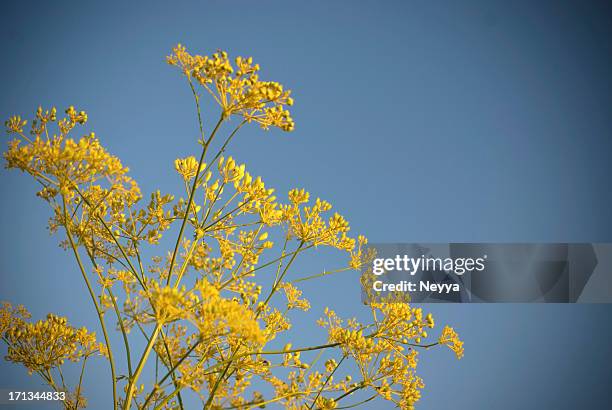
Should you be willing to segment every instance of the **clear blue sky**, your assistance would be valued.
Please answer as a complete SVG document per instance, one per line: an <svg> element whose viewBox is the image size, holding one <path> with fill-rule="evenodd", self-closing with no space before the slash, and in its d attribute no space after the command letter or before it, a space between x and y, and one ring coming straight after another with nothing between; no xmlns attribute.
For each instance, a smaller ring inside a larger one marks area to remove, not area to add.
<svg viewBox="0 0 612 410"><path fill-rule="evenodd" d="M612 9L603 2L532 1L444 1L174 2L72 2L4 3L0 21L2 95L0 113L5 118L15 113L29 115L39 105L64 107L72 104L89 112L89 125L109 149L127 163L144 191L174 191L177 182L171 163L177 157L196 153L196 126L190 94L182 79L162 61L177 41L204 53L226 48L232 55L251 55L263 67L262 76L282 82L294 90L296 130L292 134L248 128L229 151L280 193L301 185L331 202L351 220L353 228L377 242L565 242L612 242L611 142L612 94ZM466 357L457 363L448 351L436 350L422 356L421 373L427 384L419 409L482 409L602 408L612 374L612 333L609 322L612 306L544 305L431 305L439 323L452 323L465 339ZM65 315L78 325L94 323L94 316L71 258L44 229L49 212L43 202L34 198L34 185L20 173L3 171L0 180L2 199L0 246L0 298L27 305L38 318L51 311ZM363 316L356 276L344 276L308 286L315 310L298 324L306 326L329 303L347 316ZM0 388L35 389L39 382L14 365L0 363ZM107 366L101 362L93 367L100 376L87 380L86 393L92 403L108 403ZM320 336L303 333L304 345ZM378 401L374 408L393 408Z"/></svg>

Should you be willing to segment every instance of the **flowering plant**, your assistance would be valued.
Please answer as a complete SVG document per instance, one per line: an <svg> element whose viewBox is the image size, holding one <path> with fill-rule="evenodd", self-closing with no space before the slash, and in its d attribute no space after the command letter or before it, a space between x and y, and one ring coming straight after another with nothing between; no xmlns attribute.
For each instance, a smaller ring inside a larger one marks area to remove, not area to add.
<svg viewBox="0 0 612 410"><path fill-rule="evenodd" d="M446 344L461 358L464 347L452 328L445 327L439 339L427 342L428 331L435 326L432 316L403 302L370 304L372 320L368 323L342 319L327 307L318 323L329 337L318 346L291 346L275 350L268 347L279 335L292 329L290 315L312 308L296 284L300 281L321 278L332 272L360 269L372 259L365 236L350 237L348 222L323 199L312 200L305 189L291 189L286 202L278 199L259 177L252 176L243 165L223 153L242 126L253 122L266 130L274 127L290 132L295 126L288 109L293 103L290 92L278 83L259 80L259 67L249 58L236 58L233 65L225 51L208 56L192 55L178 44L166 61L184 75L193 95L197 112L201 150L199 157L178 158L173 164L185 189L185 196L177 199L156 191L147 201L121 161L106 150L93 132L75 140L71 137L87 120L87 114L70 107L60 119L56 109L38 109L27 133L27 121L15 115L6 122L8 133L15 136L4 155L7 168L16 168L32 176L42 187L36 194L51 206L50 230L62 234L61 245L72 253L95 309L104 340L98 343L95 333L70 326L66 319L50 314L47 319L32 323L27 309L4 302L0 310L0 333L8 348L7 360L24 365L30 373L37 373L54 391L65 392L64 408L75 409L88 405L81 388L86 362L91 356L101 356L109 362L114 409L151 409L184 408L182 393L189 389L200 398L205 409L246 409L277 403L289 409L332 409L353 398L352 406L381 398L409 410L419 400L423 383L416 373L419 350ZM347 267L303 278L292 278L291 267L299 256L320 247L331 247L347 254ZM200 103L203 94L209 94L220 108L220 115L209 131L205 129ZM144 258L143 247L160 247L162 237L172 229L178 230L172 249L163 257ZM81 378L73 384L61 372L67 360L81 364ZM236 117L238 122L212 155L210 151L224 124ZM108 321L111 314L124 346L110 346ZM155 361L155 374L142 378L149 362ZM134 338L145 340L142 351L134 352ZM370 393L355 403L352 393L362 390ZM270 392L266 397L258 388L265 385ZM350 361L355 372L345 369Z"/></svg>

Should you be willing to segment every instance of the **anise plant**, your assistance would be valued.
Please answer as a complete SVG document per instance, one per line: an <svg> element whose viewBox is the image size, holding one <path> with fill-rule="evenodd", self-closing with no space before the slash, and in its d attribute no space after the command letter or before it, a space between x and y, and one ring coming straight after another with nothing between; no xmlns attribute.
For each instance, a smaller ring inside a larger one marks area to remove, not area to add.
<svg viewBox="0 0 612 410"><path fill-rule="evenodd" d="M370 303L371 319L368 323L342 319L327 307L318 323L329 335L316 346L301 346L299 336L279 350L268 347L274 339L293 328L289 317L312 307L295 284L306 279L323 279L332 271L360 270L371 257L365 236L350 237L349 224L325 199L312 199L305 189L292 189L284 200L233 158L223 156L227 146L244 125L255 123L265 130L275 128L291 132L295 125L289 111L294 99L280 83L260 80L260 67L249 58L238 57L232 62L224 51L209 56L193 55L178 44L166 61L183 74L194 96L200 134L200 154L178 159L173 164L186 193L182 199L156 192L146 199L122 162L103 147L94 133L73 137L87 121L87 114L70 106L61 117L55 109L38 109L31 124L15 115L6 122L8 133L14 136L4 154L7 168L16 168L30 175L41 185L37 195L52 207L49 228L61 236L61 245L73 254L102 330L102 342L89 330L72 327L64 318L49 314L46 320L31 322L27 309L4 302L0 311L0 333L8 351L6 359L24 365L30 373L37 373L53 390L66 392L65 408L76 409L88 405L81 387L86 360L99 355L109 362L113 409L150 409L185 408L181 392L190 389L201 399L204 409L248 409L275 403L290 409L332 409L384 399L403 409L412 409L421 396L423 382L416 373L419 350L446 344L461 358L464 347L452 328L446 327L438 339L428 340L428 333L434 326L433 317L406 303ZM296 259L325 246L347 254L347 266L304 278L295 278L290 270ZM164 233L177 235L164 257L142 257L144 247L158 247ZM221 109L214 123L204 124L200 101L207 94ZM68 362L78 362L83 367L78 381L65 380L61 369ZM121 332L123 345L110 346L109 331ZM223 139L219 134L224 123L235 125ZM160 371L142 377L152 360ZM145 349L134 350L134 339L145 340Z"/></svg>

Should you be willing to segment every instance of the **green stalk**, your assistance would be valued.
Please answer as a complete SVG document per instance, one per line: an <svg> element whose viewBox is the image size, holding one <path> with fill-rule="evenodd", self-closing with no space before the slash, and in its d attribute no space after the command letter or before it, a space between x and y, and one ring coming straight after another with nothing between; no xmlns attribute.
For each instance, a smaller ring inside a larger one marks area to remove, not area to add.
<svg viewBox="0 0 612 410"><path fill-rule="evenodd" d="M273 286L271 291L265 300L262 306L267 306L269 301L277 290L292 263L295 259L301 250L304 244L304 241L301 241L297 249L294 251L292 256L285 267L282 274L280 275L278 279ZM261 311L260 309L257 313L256 317L258 317Z"/></svg>
<svg viewBox="0 0 612 410"><path fill-rule="evenodd" d="M322 392L331 379L333 375L340 366L345 359L346 359L347 355L343 355L342 359L338 362L333 371L329 374L324 383L319 390L317 394L308 408L310 410L312 409L316 401L319 397Z"/></svg>
<svg viewBox="0 0 612 410"><path fill-rule="evenodd" d="M172 275L172 271L178 252L181 240L189 215L195 194L200 169L203 163L209 146L225 117L221 115L212 132L208 140L204 140L203 124L199 99L192 82L189 80L190 87L194 96L197 111L200 133L202 139L203 149L199 161L197 169L197 173L192 186L188 202L185 209L185 214L183 218L168 270L167 285L169 285ZM126 399L124 408L129 409L131 405L135 385L142 371L158 335L161 329L161 325L157 323L136 369L133 377L130 381L126 395ZM177 281L176 286L180 283Z"/></svg>
<svg viewBox="0 0 612 410"><path fill-rule="evenodd" d="M70 244L87 287L95 307L96 311L103 333L108 352L111 371L113 396L113 409L117 410L116 379L114 359L108 335L101 310L96 299L95 293L94 293L78 252L69 227L69 222L66 220L64 225ZM65 199L66 198L61 199L63 203L64 217L67 218L67 213Z"/></svg>
<svg viewBox="0 0 612 410"><path fill-rule="evenodd" d="M136 271L132 263L124 249L106 222L102 217L98 216L98 219L102 224L106 230L111 236L115 244L116 244L122 255L128 264L132 272L143 289L146 290L146 286L143 281L139 276ZM73 187L85 203L91 208L92 208L91 204L87 198L82 194L77 185L73 183Z"/></svg>
<svg viewBox="0 0 612 410"><path fill-rule="evenodd" d="M172 271L186 224L188 219L195 194L196 189L201 166L203 164L208 148L225 117L222 115L216 124L208 140L204 141L203 128L201 117L201 112L199 102L199 98L190 80L190 83L195 100L197 109L200 131L202 139L203 147L199 161L195 178L190 191L188 202L185 209L185 214L183 218L169 267L168 272L167 285L169 285L171 279Z"/></svg>
<svg viewBox="0 0 612 410"><path fill-rule="evenodd" d="M233 360L240 347L239 344L231 355L227 362L228 362L221 375L217 379L214 385L204 406L204 410L207 410L210 406L214 398L214 396L217 390L230 367ZM262 306L266 306L271 298L277 290L283 278L286 274L288 270L292 263L295 259L305 242L301 240L300 244L287 264L278 280L274 285L270 293L264 302ZM258 310L256 314L256 319L262 311Z"/></svg>
<svg viewBox="0 0 612 410"><path fill-rule="evenodd" d="M180 364L184 362L187 358L203 340L204 339L199 339L186 353L175 365L171 367L167 373L156 383L160 385L169 377L173 374L180 365ZM146 406L152 398L155 391L154 389L147 397L143 405L144 409ZM176 384L175 387L176 389Z"/></svg>
<svg viewBox="0 0 612 410"><path fill-rule="evenodd" d="M133 376L130 380L126 394L126 398L124 406L126 410L130 409L135 387L139 377L141 374L145 364L153 346L158 335L161 329L161 325L157 323L152 335L151 336L143 354L134 372Z"/></svg>
<svg viewBox="0 0 612 410"><path fill-rule="evenodd" d="M128 339L123 320L118 307L113 293L110 287L107 291L111 299L113 304L113 308L117 318L119 324L123 339L126 352L126 357L128 368L129 375L131 378L132 374L131 354ZM93 266L97 269L97 264L95 260L94 255L86 249L91 262Z"/></svg>
<svg viewBox="0 0 612 410"><path fill-rule="evenodd" d="M83 357L83 362L80 374L79 381L76 391L76 400L75 398L76 404L75 402L77 409L81 390L82 384L87 358L87 356Z"/></svg>

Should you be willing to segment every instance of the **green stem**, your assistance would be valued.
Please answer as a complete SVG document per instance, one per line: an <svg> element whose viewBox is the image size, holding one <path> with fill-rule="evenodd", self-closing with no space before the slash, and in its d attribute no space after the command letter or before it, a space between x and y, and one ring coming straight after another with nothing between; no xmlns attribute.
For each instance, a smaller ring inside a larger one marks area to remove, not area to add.
<svg viewBox="0 0 612 410"><path fill-rule="evenodd" d="M347 409L356 407L369 402L373 400L377 397L378 397L378 394L374 394L368 398L359 402L349 405L340 407L336 407L336 409L335 410Z"/></svg>
<svg viewBox="0 0 612 410"><path fill-rule="evenodd" d="M271 298L277 290L292 263L295 259L301 250L304 244L304 241L301 241L297 249L294 251L292 256L285 267L282 274L280 275L278 279L273 286L271 291L261 306L267 306ZM258 317L261 310L260 309L257 314Z"/></svg>
<svg viewBox="0 0 612 410"><path fill-rule="evenodd" d="M196 238L192 243L183 263L177 275L177 279L175 285L174 283L174 288L178 288L180 282L186 270L187 270L188 264L200 240Z"/></svg>
<svg viewBox="0 0 612 410"><path fill-rule="evenodd" d="M158 322L151 336L138 364L133 376L130 380L126 394L126 398L124 408L126 410L130 409L135 387L139 377L143 369L149 355L152 349L156 339L161 329L161 326Z"/></svg>
<svg viewBox="0 0 612 410"><path fill-rule="evenodd" d="M338 362L334 369L328 376L311 403L307 409L311 410L322 392L331 379L333 375L340 366L345 359L346 359L347 355L343 355L342 359Z"/></svg>
<svg viewBox="0 0 612 410"><path fill-rule="evenodd" d="M208 140L202 141L204 145L202 151L199 161L195 178L194 179L189 196L188 202L185 209L185 214L183 218L177 239L171 259L168 271L167 286L170 282L173 268L183 234L191 209L197 186L200 168L201 168L209 146L216 133L224 119L223 114L216 124ZM190 81L195 99L198 113L198 117L200 125L201 138L204 139L203 130L200 111L199 100Z"/></svg>
<svg viewBox="0 0 612 410"><path fill-rule="evenodd" d="M227 361L227 364L222 373L217 379L215 383L203 408L205 410L209 408L212 403L215 394L220 385L228 371L240 347L240 343L233 352L230 357ZM301 241L300 244L287 264L278 280L274 285L270 293L264 302L262 306L267 306L269 301L276 291L286 273L302 247L304 245L304 241ZM262 311L258 310L256 314L256 319Z"/></svg>
<svg viewBox="0 0 612 410"><path fill-rule="evenodd" d="M67 219L64 224L70 244L87 287L95 307L96 311L103 333L108 352L111 371L113 396L113 409L117 410L116 380L114 359L108 335L101 310L96 299L95 293L94 293L78 252L69 227L69 222ZM67 217L65 198L63 200L64 217Z"/></svg>
<svg viewBox="0 0 612 410"><path fill-rule="evenodd" d="M129 375L131 378L132 374L131 355L127 334L123 320L121 316L120 311L116 302L115 296L110 288L108 288L107 291L111 299L113 304L113 308L117 318L119 324L123 339L126 353L126 357L128 368ZM90 260L95 269L97 269L97 264L94 255L86 248L87 253Z"/></svg>
<svg viewBox="0 0 612 410"><path fill-rule="evenodd" d="M337 342L336 343L332 343L315 346L301 348L284 350L272 351L265 351L248 353L244 355L272 355L302 352L312 351L319 350L338 346L342 343Z"/></svg>
<svg viewBox="0 0 612 410"><path fill-rule="evenodd" d="M133 274L137 280L144 290L146 290L146 286L143 281L139 276L131 261L127 255L123 247L118 240L112 230L105 221L102 217L98 216L98 219L106 230L109 233L120 252L128 264ZM85 197L76 184L73 183L73 187L85 203L92 209L92 206L88 199Z"/></svg>
<svg viewBox="0 0 612 410"><path fill-rule="evenodd" d="M230 357L227 361L227 364L224 369L221 375L217 379L212 389L206 402L203 407L203 410L208 410L214 398L215 394L221 383L221 382L227 373L235 356L239 349L240 345L238 345Z"/></svg>
<svg viewBox="0 0 612 410"><path fill-rule="evenodd" d="M80 395L81 388L84 374L85 367L87 359L87 355L83 358L83 362L80 374L79 381L76 391L75 406L77 409Z"/></svg>
<svg viewBox="0 0 612 410"><path fill-rule="evenodd" d="M173 374L176 370L188 357L203 340L204 339L199 339L186 353L186 354L182 356L176 364L170 368L168 372L156 383L160 385L169 377ZM144 403L143 407L147 408L146 406L152 398L156 390L153 390L147 397Z"/></svg>
<svg viewBox="0 0 612 410"><path fill-rule="evenodd" d="M310 275L296 279L291 281L291 283L297 283L305 281L322 277L336 273L345 272L343 271L353 270L353 268L349 267L344 267L346 268L341 268L334 270L321 272L321 273Z"/></svg>
<svg viewBox="0 0 612 410"><path fill-rule="evenodd" d="M207 165L202 172L202 175L205 175L206 173L210 168L219 158L226 148L240 128L248 121L244 120L236 127L228 137L220 149L212 159Z"/></svg>
<svg viewBox="0 0 612 410"><path fill-rule="evenodd" d="M168 358L168 363L170 368L174 368L173 364L172 359L168 345L166 341L166 337L163 330L162 329L161 336L161 337L166 354ZM178 387L178 385L174 371L171 373L173 385L176 387L174 388ZM178 394L179 408L183 410L183 403L181 394L180 393ZM158 353L156 357L159 357Z"/></svg>
<svg viewBox="0 0 612 410"><path fill-rule="evenodd" d="M366 384L363 382L357 386L353 388L341 395L334 399L335 402L337 402L348 396L353 393L357 391L366 387Z"/></svg>
<svg viewBox="0 0 612 410"><path fill-rule="evenodd" d="M221 115L208 140L204 140L204 135L199 98L191 81L189 82L195 101L197 111L200 133L202 140L203 147L197 169L197 173L193 183L185 210L185 214L183 218L168 270L167 285L169 285L172 276L172 272L176 259L181 240L190 212L194 198L198 180L199 172L202 165L208 149L216 133L224 119L224 115ZM162 326L157 323L154 331L151 336L132 379L130 381L126 395L126 402L125 409L129 409L131 404L133 394L135 385L140 375ZM180 283L177 281L176 286Z"/></svg>

